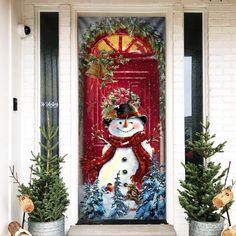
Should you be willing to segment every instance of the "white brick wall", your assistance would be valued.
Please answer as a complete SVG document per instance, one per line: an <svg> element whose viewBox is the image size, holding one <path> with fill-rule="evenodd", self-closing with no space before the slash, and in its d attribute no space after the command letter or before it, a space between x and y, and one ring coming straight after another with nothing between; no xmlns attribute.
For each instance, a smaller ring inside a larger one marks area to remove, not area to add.
<svg viewBox="0 0 236 236"><path fill-rule="evenodd" d="M218 134L218 141L228 141L224 154L218 156L217 160L222 162L225 167L230 159L232 160L231 177L236 176L236 163L234 159L236 151L235 138L236 128L235 124L236 112L236 76L234 72L236 68L236 4L230 0L221 2L217 0L200 0L196 1L190 0L177 1L171 0L167 1L163 0L153 1L145 1L153 13L153 3L157 4L156 10L162 6L164 10L169 9L167 15L169 24L167 30L168 52L167 56L168 66L167 91L168 95L168 120L170 127L167 134L171 145L168 150L168 160L172 161L168 172L169 183L173 184L168 191L170 195L170 204L174 206L168 217L175 227L179 236L187 236L188 227L183 212L178 203L177 190L179 186L179 180L184 178L183 168L180 164L184 159L184 82L183 78L184 72L183 58L184 54L183 41L183 14L185 8L196 10L205 8L209 18L206 39L209 38L209 57L206 63L209 67L209 112L212 131ZM37 7L59 9L60 17L60 50L60 66L59 70L60 84L60 151L68 154L63 170L63 175L68 185L72 202L67 214L68 218L67 225L74 224L77 214L77 182L75 178L77 171L77 148L74 147L78 141L76 131L78 126L76 117L77 111L76 105L78 97L76 90L77 79L74 66L76 66L76 43L75 15L76 11L82 9L96 11L95 1L90 1L91 5L86 5L87 1L73 1L53 0L49 1L39 0L25 0L24 11L24 22L31 27L33 32L32 36L22 41L22 88L22 146L21 159L24 166L29 166L28 162L30 155L30 150L35 150L37 145L38 119L37 97L39 92L37 87L38 81L35 59L37 56L35 52L37 38L35 34L35 12ZM132 11L134 2L125 0L120 6L118 1L107 1L109 6L105 6L104 12L114 8L111 3L116 2L118 9L128 10ZM236 203L231 211L232 219L236 219ZM148 12L143 6L134 10ZM137 1L137 6L142 6L144 1ZM26 172L24 178L27 180L28 176ZM98 2L105 4L105 0ZM235 225L236 220L232 220Z"/></svg>
<svg viewBox="0 0 236 236"><path fill-rule="evenodd" d="M22 39L22 85L21 89L22 89L20 101L20 107L22 118L22 131L21 135L22 147L21 157L23 161L22 169L21 171L25 170L25 174L22 175L22 179L26 184L29 180L29 169L30 165L31 151L35 152L38 140L36 139L37 119L38 121L37 115L36 108L39 104L36 104L36 99L39 93L36 89L36 79L35 66L36 68L35 59L35 31L34 33L35 20L34 5L24 5L23 10L23 14L24 24L28 25L31 29L32 33L28 38Z"/></svg>
<svg viewBox="0 0 236 236"><path fill-rule="evenodd" d="M230 174L229 181L236 176L236 163L235 159L236 147L236 135L235 137L236 129L235 123L236 117L236 72L236 25L236 4L225 4L222 6L218 4L211 4L209 7L209 91L209 104L211 127L212 133L217 133L217 141L220 142L227 140L227 143L225 148L225 152L217 156L216 160L222 163L225 168L231 159L232 163ZM232 224L236 224L236 205L234 204L230 212Z"/></svg>

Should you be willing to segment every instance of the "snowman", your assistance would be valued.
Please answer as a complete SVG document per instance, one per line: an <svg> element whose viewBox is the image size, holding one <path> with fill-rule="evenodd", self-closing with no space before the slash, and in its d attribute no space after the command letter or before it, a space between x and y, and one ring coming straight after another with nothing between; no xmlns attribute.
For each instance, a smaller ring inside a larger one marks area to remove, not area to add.
<svg viewBox="0 0 236 236"><path fill-rule="evenodd" d="M122 184L121 188L121 192L125 195L127 192L129 185L135 183L140 189L143 176L147 173L151 164L152 149L146 138L144 130L144 126L147 120L146 116L140 114L134 106L128 103L118 105L115 109L116 114L116 118L107 120L105 118L103 121L107 128L109 133L108 143L104 146L102 154L102 161L99 161L97 167L99 171L98 176L100 187L111 186L115 183L115 178L118 172L120 173L120 180Z"/></svg>

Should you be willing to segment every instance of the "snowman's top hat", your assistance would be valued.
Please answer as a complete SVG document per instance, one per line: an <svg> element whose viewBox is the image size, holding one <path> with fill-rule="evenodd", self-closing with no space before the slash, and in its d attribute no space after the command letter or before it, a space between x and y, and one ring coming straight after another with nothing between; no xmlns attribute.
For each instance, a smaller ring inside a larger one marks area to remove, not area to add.
<svg viewBox="0 0 236 236"><path fill-rule="evenodd" d="M136 117L142 120L144 124L145 122L146 124L147 118L145 115L141 115L136 108L132 105L128 103L123 103L125 104L121 104L114 109L117 115L117 118L122 119L124 119L132 117ZM104 124L108 126L112 120L113 119L103 119Z"/></svg>

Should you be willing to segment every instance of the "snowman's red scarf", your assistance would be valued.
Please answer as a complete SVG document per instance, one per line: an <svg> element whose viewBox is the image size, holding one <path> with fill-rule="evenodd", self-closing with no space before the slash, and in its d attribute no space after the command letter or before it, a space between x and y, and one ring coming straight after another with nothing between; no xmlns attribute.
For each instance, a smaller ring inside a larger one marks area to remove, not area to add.
<svg viewBox="0 0 236 236"><path fill-rule="evenodd" d="M142 147L141 143L145 140L146 140L146 136L144 132L142 131L135 134L131 137L120 138L115 136L110 136L109 138L109 142L111 145L109 149L104 153L101 159L96 159L96 171L100 171L100 170L104 164L108 162L114 155L117 147L118 148L126 148L131 147L139 163L139 166L134 176L132 176L132 181L137 183L137 185L140 189L141 185L141 182L143 177L148 171L151 164L151 158L147 151Z"/></svg>

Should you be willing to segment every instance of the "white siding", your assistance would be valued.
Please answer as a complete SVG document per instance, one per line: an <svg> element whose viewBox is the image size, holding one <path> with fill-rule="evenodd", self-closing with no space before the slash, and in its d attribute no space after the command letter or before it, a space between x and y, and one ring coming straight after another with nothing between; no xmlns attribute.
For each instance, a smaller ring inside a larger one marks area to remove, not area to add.
<svg viewBox="0 0 236 236"><path fill-rule="evenodd" d="M8 177L9 175L8 171L8 167L10 159L10 120L11 92L10 85L11 87L10 72L10 49L10 21L9 23L10 15L10 6L8 0L2 0L0 6L0 53L0 102L1 117L0 128L0 138L1 160L0 171L1 187L2 191L0 197L0 210L2 217L0 224L0 235L7 235L7 229L6 227L9 222L10 218L10 196L9 181Z"/></svg>
<svg viewBox="0 0 236 236"><path fill-rule="evenodd" d="M37 108L38 110L37 95L39 92L36 83L36 79L37 77L35 69L36 68L35 59L35 40L36 36L35 31L35 10L33 5L23 5L23 23L31 28L31 35L23 39L22 40L22 63L21 61L22 69L22 75L21 82L22 80L21 89L22 89L21 94L20 105L19 110L21 114L22 126L21 141L22 149L21 153L22 167L21 171L25 171L24 175L22 172L22 180L26 184L29 180L29 167L33 164L30 162L31 156L31 151L35 152L37 151L38 141L37 139L38 131L37 115L38 116Z"/></svg>
<svg viewBox="0 0 236 236"><path fill-rule="evenodd" d="M22 41L17 32L17 27L18 23L21 23L22 9L22 1L16 0L12 1L11 26L12 24L11 33L12 46L11 53L11 81L12 79L11 85L12 91L11 97L17 98L18 104L18 111L12 111L12 115L11 119L12 123L11 132L11 143L10 141L11 153L12 159L10 164L14 166L19 172L20 176L19 177L22 181L22 177L21 173L26 169L22 164L21 157L20 152L21 154L22 141L21 136L22 126L21 119L22 115L21 111L22 97L21 93L22 91L21 86L22 88L22 77L21 75L22 71L21 56L22 45L21 43ZM13 183L12 188L11 212L15 219L20 221L22 214L19 209L19 204L17 198L18 193L17 190L17 185ZM12 105L10 105L10 109L12 110ZM10 173L8 168L8 170L8 176ZM12 182L11 178L10 180L11 184Z"/></svg>
<svg viewBox="0 0 236 236"><path fill-rule="evenodd" d="M17 165L20 163L21 157L19 153L20 147L20 116L11 108L13 107L12 98L15 97L19 98L21 82L21 41L16 31L17 25L21 19L21 0L14 0L10 1L6 0L2 0L0 3L0 75L0 111L1 109L0 136L1 162L0 167L0 185L2 190L0 196L0 211L2 218L0 222L0 235L7 235L7 225L14 219L19 219L22 215L19 210L14 210L20 207L19 206L16 196L15 188L12 187L12 181L9 177L10 174L9 169L9 165L12 165L14 158L19 161L14 163Z"/></svg>

